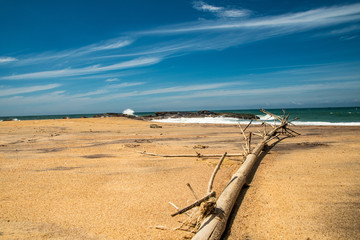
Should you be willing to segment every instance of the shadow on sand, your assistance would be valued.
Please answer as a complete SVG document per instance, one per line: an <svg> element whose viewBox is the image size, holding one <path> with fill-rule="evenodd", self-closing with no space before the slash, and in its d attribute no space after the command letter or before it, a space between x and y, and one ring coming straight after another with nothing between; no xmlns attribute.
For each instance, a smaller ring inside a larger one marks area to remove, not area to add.
<svg viewBox="0 0 360 240"><path fill-rule="evenodd" d="M246 193L249 189L249 185L244 185L244 186L241 190L230 215L227 223L226 228L221 238L225 240L229 239L230 233L231 233L231 229L234 223L235 218L240 208L241 204L245 197ZM251 183L254 177L257 170L263 159L270 150L287 137L283 137L265 148L258 157L258 159L255 164L247 178L246 184L250 184Z"/></svg>

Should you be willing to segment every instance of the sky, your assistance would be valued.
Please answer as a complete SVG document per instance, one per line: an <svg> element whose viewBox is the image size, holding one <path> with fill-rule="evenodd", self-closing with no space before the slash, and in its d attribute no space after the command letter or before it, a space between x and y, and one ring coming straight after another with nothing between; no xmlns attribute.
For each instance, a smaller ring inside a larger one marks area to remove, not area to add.
<svg viewBox="0 0 360 240"><path fill-rule="evenodd" d="M136 112L198 110L215 110L238 109L328 107L360 106L360 1L311 0L290 1L270 0L208 0L204 1L134 0L0 0L0 116L6 116L119 112L131 107Z"/></svg>

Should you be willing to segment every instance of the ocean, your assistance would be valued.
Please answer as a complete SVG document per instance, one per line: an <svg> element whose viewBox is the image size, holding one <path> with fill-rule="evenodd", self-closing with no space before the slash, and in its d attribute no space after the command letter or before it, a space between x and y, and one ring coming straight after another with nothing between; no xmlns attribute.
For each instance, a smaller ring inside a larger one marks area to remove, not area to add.
<svg viewBox="0 0 360 240"><path fill-rule="evenodd" d="M304 125L335 126L360 126L360 107L343 107L341 108L303 108L285 109L287 113L290 113L290 120L296 117L300 118L292 123L296 125ZM239 121L238 119L221 117L211 118L205 117L207 118L180 118L155 120L158 122L187 123L211 123L228 124L247 123L250 121L243 120ZM0 121L5 120L33 120L50 119L75 118L87 117L90 118L97 114L69 114L67 115L49 115L27 116L14 116L0 117ZM251 113L259 116L261 120L273 121L272 117L260 112L260 110L251 109L249 110L213 110L211 111L218 112ZM282 109L266 109L275 115L283 115ZM134 115L141 116L155 113L153 112L135 112Z"/></svg>

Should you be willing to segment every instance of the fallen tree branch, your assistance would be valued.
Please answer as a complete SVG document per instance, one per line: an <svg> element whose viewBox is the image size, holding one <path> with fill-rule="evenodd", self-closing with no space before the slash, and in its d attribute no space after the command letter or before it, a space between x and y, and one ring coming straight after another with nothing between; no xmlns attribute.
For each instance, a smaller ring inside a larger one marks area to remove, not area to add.
<svg viewBox="0 0 360 240"><path fill-rule="evenodd" d="M220 239L225 230L228 218L239 194L243 186L246 184L247 178L256 162L260 154L264 149L267 143L283 132L286 132L288 123L288 116L284 115L281 119L280 117L261 109L261 111L272 116L280 121L280 125L273 128L270 132L264 131L264 136L261 142L254 148L252 152L247 155L245 161L231 179L219 197L216 202L216 210L205 218L196 234L192 239L195 240L207 240L209 239L216 240ZM265 123L263 127L267 127ZM246 136L244 140L248 140ZM245 136L244 132L242 131L243 135Z"/></svg>

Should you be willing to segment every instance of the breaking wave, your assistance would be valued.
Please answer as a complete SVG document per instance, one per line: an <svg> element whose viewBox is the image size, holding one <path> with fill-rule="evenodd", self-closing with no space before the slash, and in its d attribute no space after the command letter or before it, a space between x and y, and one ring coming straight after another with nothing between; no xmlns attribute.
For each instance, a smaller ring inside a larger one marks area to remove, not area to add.
<svg viewBox="0 0 360 240"><path fill-rule="evenodd" d="M122 112L122 113L128 115L134 115L135 111L131 109L127 109Z"/></svg>

